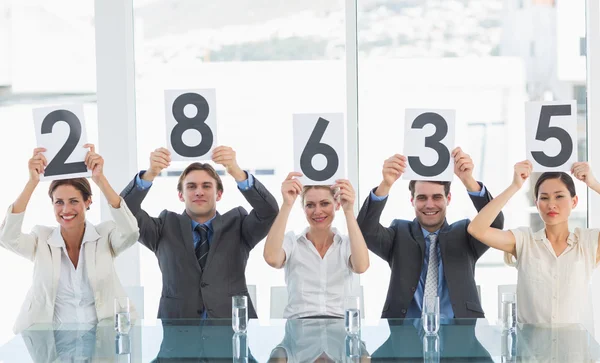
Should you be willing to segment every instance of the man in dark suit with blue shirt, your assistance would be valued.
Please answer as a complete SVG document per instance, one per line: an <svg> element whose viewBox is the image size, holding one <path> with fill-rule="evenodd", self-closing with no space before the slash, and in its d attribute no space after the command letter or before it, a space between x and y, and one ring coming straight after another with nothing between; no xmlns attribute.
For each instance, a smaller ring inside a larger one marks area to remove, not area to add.
<svg viewBox="0 0 600 363"><path fill-rule="evenodd" d="M373 189L363 205L357 219L369 249L380 257L387 261L391 269L391 276L386 300L382 314L382 318L420 318L424 299L429 296L439 296L440 304L440 314L442 318L484 318L484 313L479 298L474 278L475 263L489 248L468 234L467 227L470 222L467 218L450 224L446 223L446 208L451 201L450 182L426 181L410 181L409 187L416 218L412 221L395 219L389 228L382 226L379 221L390 190L394 182L401 177L407 165L407 160L405 156L397 154L385 160L382 172L383 180L377 188ZM455 174L465 186L476 209L481 210L492 198L483 184L476 181L472 174L474 166L470 156L457 147L452 153ZM492 225L495 228L503 229L504 218L501 212Z"/></svg>
<svg viewBox="0 0 600 363"><path fill-rule="evenodd" d="M171 159L169 150L160 148L151 153L150 168L137 174L121 194L130 209L137 219L140 231L140 242L154 252L157 257L162 274L162 291L157 318L164 319L231 318L231 296L244 295L248 297L248 316L253 319L257 316L248 293L245 276L245 269L251 249L266 236L278 213L277 202L264 186L252 175L241 169L237 163L235 151L229 147L219 146L213 150L212 161L224 166L228 174L236 180L239 190L254 210L249 213L242 207L234 208L223 214L217 213L216 204L223 195L223 185L219 176L211 165L204 163L192 163L182 172L177 185L179 199L186 204L182 214L163 210L157 218L151 217L141 208L141 204L148 192L155 177L170 164Z"/></svg>

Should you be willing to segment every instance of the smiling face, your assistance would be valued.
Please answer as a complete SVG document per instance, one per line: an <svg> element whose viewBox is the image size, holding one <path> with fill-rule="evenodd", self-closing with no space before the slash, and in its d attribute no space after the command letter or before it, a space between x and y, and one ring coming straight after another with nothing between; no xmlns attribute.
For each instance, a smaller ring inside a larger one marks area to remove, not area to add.
<svg viewBox="0 0 600 363"><path fill-rule="evenodd" d="M445 192L444 185L423 181L417 181L415 184L415 189L413 197L411 199L415 212L416 217L422 227L431 232L437 231L444 223L446 215L446 206L450 203L451 197L450 192L446 197Z"/></svg>
<svg viewBox="0 0 600 363"><path fill-rule="evenodd" d="M309 187L304 194L303 199L303 205L306 218L311 228L322 230L326 230L330 229L335 215L335 211L339 209L340 204L334 200L331 189L328 187Z"/></svg>
<svg viewBox="0 0 600 363"><path fill-rule="evenodd" d="M216 202L220 200L223 192L217 189L217 182L210 174L203 170L195 170L188 173L182 181L182 190L179 194L179 200L185 203L186 213L193 219L197 221L204 221L213 217L216 212Z"/></svg>
<svg viewBox="0 0 600 363"><path fill-rule="evenodd" d="M82 193L72 185L65 184L55 188L52 194L52 200L54 208L55 217L60 226L64 229L82 228L80 227L85 224L85 212L91 203L91 196L88 200L84 200Z"/></svg>
<svg viewBox="0 0 600 363"><path fill-rule="evenodd" d="M555 178L553 179L547 179L540 184L536 201L536 205L540 216L546 225L555 225L563 223L567 223L572 209L577 205L578 201L577 196L572 196L567 187L560 179Z"/></svg>

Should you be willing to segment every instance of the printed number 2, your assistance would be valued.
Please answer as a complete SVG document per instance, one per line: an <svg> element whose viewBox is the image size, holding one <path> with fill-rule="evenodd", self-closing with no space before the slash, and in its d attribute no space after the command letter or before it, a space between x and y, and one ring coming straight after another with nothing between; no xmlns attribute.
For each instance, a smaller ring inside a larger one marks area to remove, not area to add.
<svg viewBox="0 0 600 363"><path fill-rule="evenodd" d="M332 177L338 169L339 165L339 158L335 150L330 145L322 143L321 140L329 123L330 122L320 117L319 118L315 127L309 138L307 143L301 155L300 162L301 169L304 175L311 180L316 181L324 181ZM327 162L326 167L322 170L317 170L313 167L312 162L313 157L319 154L326 156Z"/></svg>
<svg viewBox="0 0 600 363"><path fill-rule="evenodd" d="M417 129L421 129L428 124L432 124L435 128L435 133L432 135L425 138L425 147L435 150L438 155L438 161L432 166L425 166L420 160L419 156L409 156L408 161L412 170L421 176L430 177L436 176L442 174L447 167L450 161L450 153L446 146L440 142L445 138L448 132L448 125L443 117L436 113L427 112L418 116L413 122L410 128Z"/></svg>
<svg viewBox="0 0 600 363"><path fill-rule="evenodd" d="M70 130L69 135L65 143L56 155L47 166L44 172L44 176L51 176L87 172L87 168L84 162L64 163L71 154L79 142L82 130L81 123L77 116L73 113L67 110L55 110L47 115L42 122L41 129L42 134L52 133L53 126L59 121L63 121L67 123Z"/></svg>
<svg viewBox="0 0 600 363"><path fill-rule="evenodd" d="M171 144L175 152L180 155L186 157L197 157L207 154L213 143L213 132L205 122L209 114L209 105L205 98L198 94L194 93L185 93L176 98L172 106L172 113L177 124L172 130L171 135ZM192 129L198 131L201 135L201 141L198 145L192 146L188 146L183 142L182 137L184 132ZM191 104L197 108L197 113L193 118L188 118L184 113L184 107Z"/></svg>
<svg viewBox="0 0 600 363"><path fill-rule="evenodd" d="M566 163L570 158L573 152L573 141L567 131L559 127L554 126L550 126L550 120L552 116L571 116L571 105L545 105L542 106L537 130L535 140L545 141L551 138L555 138L560 142L561 146L560 152L555 156L551 157L540 151L532 151L531 153L536 162L545 167L557 167Z"/></svg>

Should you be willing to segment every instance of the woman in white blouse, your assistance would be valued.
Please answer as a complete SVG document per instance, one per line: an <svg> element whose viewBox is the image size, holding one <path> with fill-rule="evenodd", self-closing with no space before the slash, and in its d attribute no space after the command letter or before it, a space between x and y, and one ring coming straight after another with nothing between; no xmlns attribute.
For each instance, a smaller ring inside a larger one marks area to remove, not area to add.
<svg viewBox="0 0 600 363"><path fill-rule="evenodd" d="M136 220L123 201L110 185L103 173L104 158L95 153L94 145L86 144L90 149L86 156L85 164L92 173L92 178L107 199L113 220L94 225L86 221L85 214L92 202L90 183L84 178L56 180L51 183L49 190L58 227L35 226L30 234L22 233L22 225L27 205L47 165L47 161L43 153L45 148L36 148L29 162L29 180L22 192L8 210L5 219L0 227L0 246L5 248L34 262L33 282L12 330L17 334L35 323L60 323L94 324L103 319L113 317L113 302L115 297L125 297L126 293L120 283L114 268L114 258L137 241L139 234Z"/></svg>
<svg viewBox="0 0 600 363"><path fill-rule="evenodd" d="M278 269L285 266L285 277L288 293L288 304L284 311L284 318L329 317L344 317L344 297L354 295L352 286L353 274L365 272L369 265L368 249L355 218L354 211L355 192L349 181L341 179L331 186L303 186L297 178L303 174L292 171L282 184L283 204L275 221L268 234L264 250L264 258L269 265ZM291 209L298 196L301 196L301 202L309 225L300 236L292 232L285 233L286 226ZM341 206L345 215L349 236L341 235L332 225L336 212Z"/></svg>
<svg viewBox="0 0 600 363"><path fill-rule="evenodd" d="M590 282L594 270L600 262L599 230L577 228L570 233L568 222L571 211L578 203L573 180L568 174L561 172L546 172L541 175L534 188L534 199L540 216L544 223L544 229L534 232L528 226L506 231L491 228L490 224L502 208L532 174L532 164L528 160L515 164L512 184L501 194L485 206L468 226L468 232L477 239L493 248L504 251L506 262L515 266L518 271L517 296L518 321L525 323L581 323L591 331L593 324L591 309ZM593 190L600 194L600 185L593 175L588 164L584 162L576 162L571 169L572 174Z"/></svg>

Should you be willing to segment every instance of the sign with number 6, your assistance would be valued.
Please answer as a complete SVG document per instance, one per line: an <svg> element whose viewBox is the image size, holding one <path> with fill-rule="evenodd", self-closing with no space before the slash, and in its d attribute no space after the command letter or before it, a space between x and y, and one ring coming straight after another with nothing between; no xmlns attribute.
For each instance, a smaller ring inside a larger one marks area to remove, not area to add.
<svg viewBox="0 0 600 363"><path fill-rule="evenodd" d="M34 124L36 136L37 146L46 148L45 156L48 162L44 173L41 179L46 180L55 180L91 176L84 162L86 154L89 150L83 147L87 141L83 108L82 104L48 107L33 109Z"/></svg>
<svg viewBox="0 0 600 363"><path fill-rule="evenodd" d="M333 113L329 114L293 114L294 143L294 170L301 172L304 176L298 179L305 185L325 185L334 184L336 179L345 178L345 138L344 117L343 113Z"/></svg>

